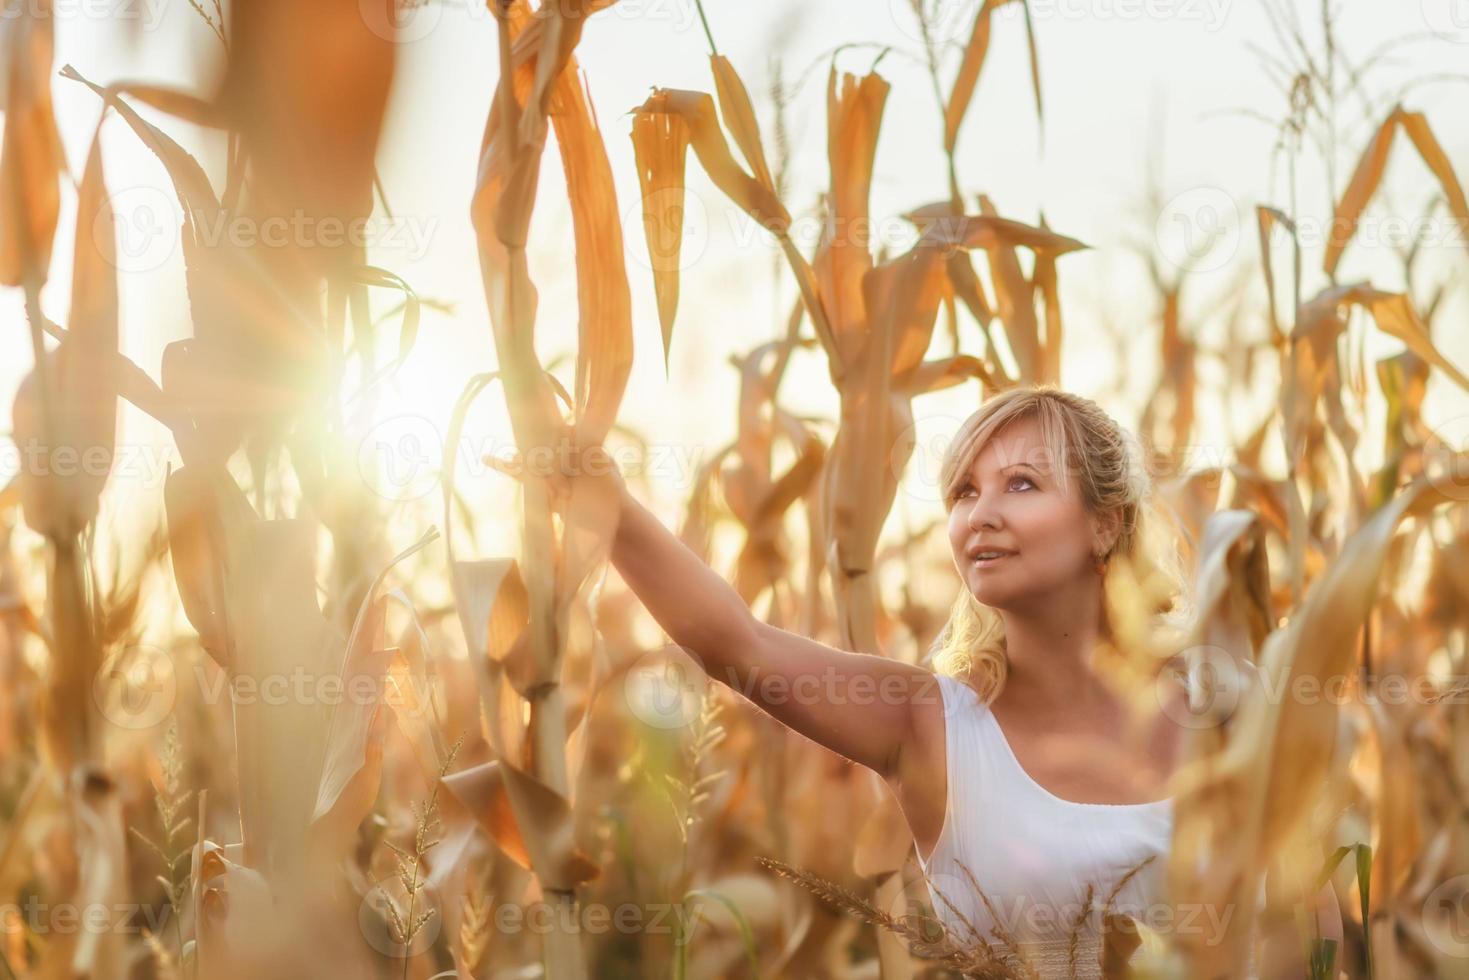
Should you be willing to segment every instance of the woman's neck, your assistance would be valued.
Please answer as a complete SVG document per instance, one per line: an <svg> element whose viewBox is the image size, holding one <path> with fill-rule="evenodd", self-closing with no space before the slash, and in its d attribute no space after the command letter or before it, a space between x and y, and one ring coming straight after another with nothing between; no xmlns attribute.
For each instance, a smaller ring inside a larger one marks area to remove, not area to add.
<svg viewBox="0 0 1469 980"><path fill-rule="evenodd" d="M1092 595L1051 603L1049 610L1034 612L1002 610L1008 666L1005 684L1006 700L1015 705L1045 712L1049 709L1084 710L1105 705L1115 699L1096 668L1096 654L1102 631L1099 588L1091 588Z"/></svg>

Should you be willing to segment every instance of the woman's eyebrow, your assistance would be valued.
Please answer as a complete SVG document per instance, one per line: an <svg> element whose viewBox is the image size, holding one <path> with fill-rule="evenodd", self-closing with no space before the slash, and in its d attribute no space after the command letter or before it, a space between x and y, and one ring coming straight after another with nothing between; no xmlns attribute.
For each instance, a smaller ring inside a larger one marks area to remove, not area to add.
<svg viewBox="0 0 1469 980"><path fill-rule="evenodd" d="M998 472L1004 474L1017 469L1022 469L1027 470L1038 476L1042 475L1040 471L1030 464L1022 462L1018 462L1001 467ZM966 485L972 485L974 481L972 476L966 480Z"/></svg>

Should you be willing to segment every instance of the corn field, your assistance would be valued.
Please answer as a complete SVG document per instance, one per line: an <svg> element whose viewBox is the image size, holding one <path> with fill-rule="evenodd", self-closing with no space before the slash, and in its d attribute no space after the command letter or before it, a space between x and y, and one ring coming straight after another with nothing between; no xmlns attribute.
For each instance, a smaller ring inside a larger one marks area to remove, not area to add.
<svg viewBox="0 0 1469 980"><path fill-rule="evenodd" d="M1013 191L972 165L977 145L1044 154L975 111L994 89L1052 140L1068 91L1107 86L1108 70L1049 59L1045 0L907 0L881 5L904 30L855 40L791 14L784 30L823 34L814 116L792 118L798 63L740 57L720 43L752 28L738 6L684 5L701 75L663 70L658 45L632 46L630 0L473 0L455 57L489 67L480 93L437 64L432 92L405 69L411 25L459 0L193 0L173 8L197 85L161 84L127 22L84 22L58 0L5 5L0 280L12 304L1 360L15 368L0 514L0 978L882 978L1036 975L939 927L903 814L880 778L781 727L671 644L610 566L619 510L608 479L585 480L559 502L538 466L601 446L761 619L836 647L926 664L956 586L929 475L935 441L994 391L1059 384L1094 397L1137 433L1191 576L1193 615L1185 632L1157 628L1158 583L1124 564L1106 582L1119 670L1137 683L1172 662L1215 693L1189 715L1167 882L1177 902L1234 913L1219 930L1109 917L1102 967L1109 978L1241 977L1259 931L1286 937L1313 977L1469 977L1469 546L1469 418L1429 410L1469 394L1462 319L1469 248L1469 143L1428 97L1469 76L1379 80L1383 61L1463 44L1404 6L1401 46L1348 52L1338 32L1353 12L1323 3L1251 0L1274 28L1253 50L1278 99L1241 108L1270 131L1275 197L1239 201L1233 254L1215 262L1222 227L1194 207L1182 257L1164 233L1181 206L1154 172L1130 209L1146 233L1120 244L1005 202ZM364 229L408 226L394 199L452 184L472 290L389 265ZM749 230L779 307L700 260L710 211ZM433 129L454 100L471 100L484 120L428 173L401 166L403 120ZM920 116L939 138L902 148L929 169L902 177L900 213L876 211L884 134ZM1143 272L1126 312L1067 283L1070 270L1104 253ZM579 59L620 62L646 94L617 117L593 110L600 81ZM1345 941L1324 941L1302 904L1325 883L1338 897ZM711 311L724 306L749 325L734 356L709 356ZM640 364L658 364L657 428L629 424ZM166 296L137 248L140 213L178 278ZM1443 233L1385 247L1384 217ZM676 443L693 450L676 480L649 463ZM1079 378L1080 351L1111 350L1114 369ZM511 454L464 453L489 426Z"/></svg>

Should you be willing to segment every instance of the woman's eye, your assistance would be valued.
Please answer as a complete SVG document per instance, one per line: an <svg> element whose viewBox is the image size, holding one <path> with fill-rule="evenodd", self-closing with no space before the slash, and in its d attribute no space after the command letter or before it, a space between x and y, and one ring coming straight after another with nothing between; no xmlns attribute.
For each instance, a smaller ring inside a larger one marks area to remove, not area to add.
<svg viewBox="0 0 1469 980"><path fill-rule="evenodd" d="M972 495L978 495L972 485L967 485L954 494L954 500L962 499ZM1029 478L1022 476L1014 476L1010 480L1006 488L1013 488L1016 483L1022 483L1031 488L1035 488L1034 484Z"/></svg>

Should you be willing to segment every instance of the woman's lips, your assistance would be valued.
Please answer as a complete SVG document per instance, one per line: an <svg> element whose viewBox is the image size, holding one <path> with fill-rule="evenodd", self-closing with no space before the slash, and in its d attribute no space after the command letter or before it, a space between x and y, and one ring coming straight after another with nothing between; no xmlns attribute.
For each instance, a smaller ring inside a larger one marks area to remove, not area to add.
<svg viewBox="0 0 1469 980"><path fill-rule="evenodd" d="M983 559L976 558L972 560L971 564L977 568L983 569L991 567L1014 555L1014 553L1005 553L993 558Z"/></svg>

